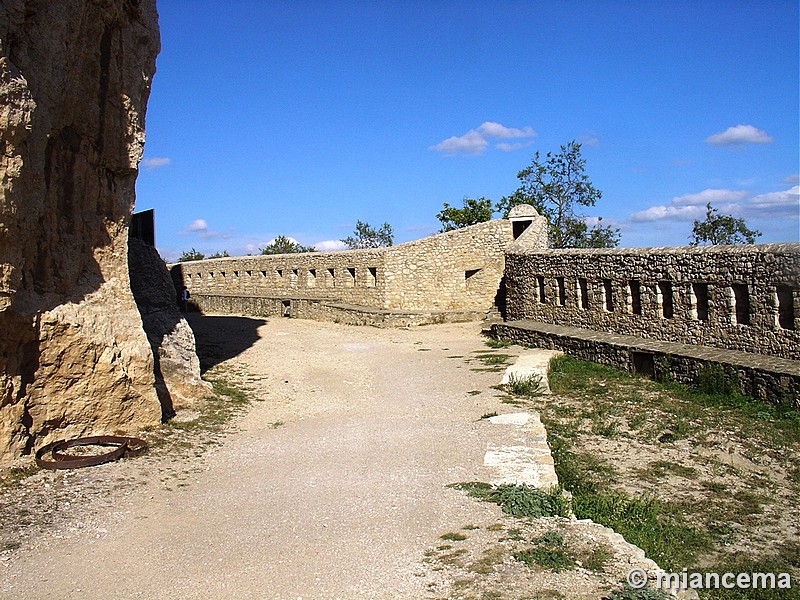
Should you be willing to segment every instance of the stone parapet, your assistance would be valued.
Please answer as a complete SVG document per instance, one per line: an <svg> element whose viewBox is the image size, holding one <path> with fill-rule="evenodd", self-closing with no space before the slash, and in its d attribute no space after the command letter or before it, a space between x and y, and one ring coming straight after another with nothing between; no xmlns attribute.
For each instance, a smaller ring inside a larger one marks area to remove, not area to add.
<svg viewBox="0 0 800 600"><path fill-rule="evenodd" d="M625 249L581 249L538 251L512 247L506 257L507 315L509 320L528 320L557 325L565 325L656 340L700 345L798 360L800 356L800 243L732 246Z"/></svg>

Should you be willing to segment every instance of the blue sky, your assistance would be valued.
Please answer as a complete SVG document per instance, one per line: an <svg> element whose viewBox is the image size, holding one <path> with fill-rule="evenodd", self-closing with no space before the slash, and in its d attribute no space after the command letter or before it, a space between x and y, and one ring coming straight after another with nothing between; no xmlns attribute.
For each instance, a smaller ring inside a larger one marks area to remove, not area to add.
<svg viewBox="0 0 800 600"><path fill-rule="evenodd" d="M572 139L581 142L588 177L604 195L584 213L621 228L621 246L684 245L707 201L764 232L759 243L799 241L800 108L798 1L763 0L633 2L386 0L382 1L158 0L162 46L147 113L147 140L137 185L136 210L156 209L157 247L169 261L191 247L203 252L255 253L279 234L327 250L352 233L356 220L394 226L396 244L436 232L440 225L435 216L445 202L459 206L464 197L487 197L496 201L518 188L517 173L531 162L534 152L556 151Z"/></svg>

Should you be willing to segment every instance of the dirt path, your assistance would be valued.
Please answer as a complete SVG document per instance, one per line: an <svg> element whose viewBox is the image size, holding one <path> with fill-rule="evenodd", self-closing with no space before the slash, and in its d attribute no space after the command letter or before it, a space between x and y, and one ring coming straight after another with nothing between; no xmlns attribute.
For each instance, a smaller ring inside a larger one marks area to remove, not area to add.
<svg viewBox="0 0 800 600"><path fill-rule="evenodd" d="M194 460L194 472L175 487L143 472L133 477L113 499L113 511L100 501L88 527L61 529L15 551L0 566L0 595L20 598L424 598L437 587L436 575L424 566L423 557L443 533L492 518L498 507L480 503L445 485L461 481L486 481L491 477L483 465L484 450L506 432L479 418L499 406L489 387L499 382L498 372L473 370L464 359L485 348L477 324L446 325L405 330L348 327L307 321L274 319L257 327L259 320L215 317L194 324L222 363L215 368L248 372L255 401L221 446Z"/></svg>

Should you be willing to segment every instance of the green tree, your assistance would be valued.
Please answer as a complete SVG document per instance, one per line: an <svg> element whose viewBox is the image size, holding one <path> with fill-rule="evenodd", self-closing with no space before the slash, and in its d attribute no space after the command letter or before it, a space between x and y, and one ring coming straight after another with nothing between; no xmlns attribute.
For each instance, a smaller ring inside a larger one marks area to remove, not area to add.
<svg viewBox="0 0 800 600"><path fill-rule="evenodd" d="M475 199L465 197L462 201L462 208L451 207L446 201L442 210L435 216L443 225L440 232L445 232L465 227L479 223L491 220L494 212L492 200L482 197Z"/></svg>
<svg viewBox="0 0 800 600"><path fill-rule="evenodd" d="M178 259L178 262L182 262L202 260L206 257L204 254L197 251L192 247L191 250L183 252Z"/></svg>
<svg viewBox="0 0 800 600"><path fill-rule="evenodd" d="M530 204L549 221L549 245L554 248L617 247L620 237L619 230L597 224L590 229L583 215L578 212L578 206L594 206L602 194L593 186L584 172L585 162L580 153L581 145L572 140L556 154L548 152L543 160L537 151L530 165L516 175L522 184L511 196L503 197L497 205L497 210L507 217L510 209L519 204Z"/></svg>
<svg viewBox="0 0 800 600"><path fill-rule="evenodd" d="M748 229L744 219L721 214L708 203L706 207L706 215L704 220L694 220L692 232L690 239L690 245L694 246L701 245L721 245L744 244L754 244L756 238L762 235L760 231Z"/></svg>
<svg viewBox="0 0 800 600"><path fill-rule="evenodd" d="M283 254L300 253L313 252L316 250L312 247L304 246L283 235L279 235L268 245L261 249L261 255Z"/></svg>
<svg viewBox="0 0 800 600"><path fill-rule="evenodd" d="M210 255L206 258L212 259L226 257L230 257L230 255L227 250L223 250L222 252L217 252Z"/></svg>
<svg viewBox="0 0 800 600"><path fill-rule="evenodd" d="M377 231L368 224L359 220L356 224L354 235L340 240L347 245L349 249L365 249L392 246L394 237L391 225L385 222Z"/></svg>

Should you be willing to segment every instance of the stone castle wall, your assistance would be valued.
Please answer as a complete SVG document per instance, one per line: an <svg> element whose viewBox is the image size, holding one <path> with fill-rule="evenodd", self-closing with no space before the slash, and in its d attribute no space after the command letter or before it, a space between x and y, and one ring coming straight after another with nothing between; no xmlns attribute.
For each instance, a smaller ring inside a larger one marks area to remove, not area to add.
<svg viewBox="0 0 800 600"><path fill-rule="evenodd" d="M800 243L734 246L583 250L575 249L539 252L513 247L506 257L506 272L508 320L528 320L673 342L708 346L800 360Z"/></svg>
<svg viewBox="0 0 800 600"><path fill-rule="evenodd" d="M179 263L172 266L173 277L178 285L186 285L195 303L203 310L214 311L225 310L226 306L243 308L259 305L262 314L277 314L284 309L284 302L294 302L296 316L327 314L319 309L302 311L300 300L318 300L393 311L488 311L493 304L503 275L505 249L513 241L511 223L506 220L495 220L387 248L211 259Z"/></svg>

